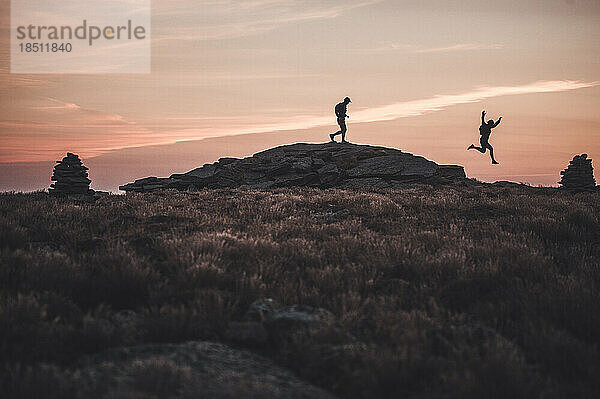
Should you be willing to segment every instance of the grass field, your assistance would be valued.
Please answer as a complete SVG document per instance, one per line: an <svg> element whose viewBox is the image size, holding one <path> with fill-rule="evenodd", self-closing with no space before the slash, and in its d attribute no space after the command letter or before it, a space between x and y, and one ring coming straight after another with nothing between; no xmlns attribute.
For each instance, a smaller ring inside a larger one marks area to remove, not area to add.
<svg viewBox="0 0 600 399"><path fill-rule="evenodd" d="M61 397L61 372L82 356L113 347L142 343L205 340L224 342L228 322L240 318L253 300L270 297L284 304L305 304L325 308L336 314L342 329L357 339L355 345L327 345L304 338L279 351L255 348L308 381L342 397L463 398L593 398L600 390L600 193L568 194L556 190L507 185L420 187L395 191L370 192L306 189L288 189L264 192L227 190L194 193L174 192L102 197L94 205L40 194L0 194L0 397ZM134 329L104 329L102 324L120 310L133 310L145 320L141 327Z"/></svg>

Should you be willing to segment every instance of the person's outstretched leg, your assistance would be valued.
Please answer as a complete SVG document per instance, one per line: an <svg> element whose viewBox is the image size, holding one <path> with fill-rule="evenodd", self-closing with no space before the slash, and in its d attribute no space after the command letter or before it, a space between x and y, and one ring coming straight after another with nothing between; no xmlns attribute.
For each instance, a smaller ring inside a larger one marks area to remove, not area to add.
<svg viewBox="0 0 600 399"><path fill-rule="evenodd" d="M330 138L332 142L335 142L334 137L335 139L335 136L342 134L341 130L338 131L330 134Z"/></svg>
<svg viewBox="0 0 600 399"><path fill-rule="evenodd" d="M344 123L340 125L341 129L342 141L344 143L346 142L345 137L345 133L346 135L347 129L345 123Z"/></svg>
<svg viewBox="0 0 600 399"><path fill-rule="evenodd" d="M487 149L488 147L490 151L490 155L492 162L492 164L500 164L495 160L494 155L493 147L488 143L487 145Z"/></svg>
<svg viewBox="0 0 600 399"><path fill-rule="evenodd" d="M477 150L482 153L484 153L486 152L486 148L484 147L477 147L472 144L466 149L468 150L473 149Z"/></svg>
<svg viewBox="0 0 600 399"><path fill-rule="evenodd" d="M341 134L342 136L342 141L344 141L345 133L346 129L345 124L342 120L341 122L338 118L338 124L340 128L341 129L334 133L331 133L330 135L331 141L335 142L334 137Z"/></svg>

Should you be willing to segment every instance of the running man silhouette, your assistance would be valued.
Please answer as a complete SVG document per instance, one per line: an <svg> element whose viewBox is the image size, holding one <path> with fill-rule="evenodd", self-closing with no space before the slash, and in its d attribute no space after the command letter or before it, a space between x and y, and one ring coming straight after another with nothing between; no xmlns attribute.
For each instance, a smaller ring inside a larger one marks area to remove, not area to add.
<svg viewBox="0 0 600 399"><path fill-rule="evenodd" d="M494 159L494 154L493 147L489 143L489 138L492 132L492 129L499 125L502 119L502 116L495 122L491 119L485 122L486 111L483 109L481 119L482 123L479 129L481 137L480 138L480 143L481 147L477 147L472 144L466 150L475 149L484 154L488 148L489 149L491 158L492 164L500 164Z"/></svg>
<svg viewBox="0 0 600 399"><path fill-rule="evenodd" d="M348 105L351 101L349 97L345 97L343 102L338 103L335 107L335 113L337 118L337 122L340 128L340 130L334 133L330 133L330 138L334 143L334 137L341 134L342 138L341 142L345 144L345 135L347 131L345 119L350 117L346 114Z"/></svg>

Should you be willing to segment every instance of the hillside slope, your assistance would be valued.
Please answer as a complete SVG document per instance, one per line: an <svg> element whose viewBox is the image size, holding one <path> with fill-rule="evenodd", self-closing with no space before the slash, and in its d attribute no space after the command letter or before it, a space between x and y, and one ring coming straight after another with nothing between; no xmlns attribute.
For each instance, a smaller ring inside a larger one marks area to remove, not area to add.
<svg viewBox="0 0 600 399"><path fill-rule="evenodd" d="M591 397L599 391L600 283L600 197L598 193L567 194L556 190L506 184L421 186L400 190L367 191L301 188L264 191L231 189L182 192L174 190L123 196L104 196L91 205L41 194L0 194L0 292L0 392L2 397L63 397L82 357L97 354L104 360L116 348L135 345L209 341L233 346L242 345L293 371L298 377L344 398L428 398L451 397L472 398ZM285 341L231 342L228 330L242 320L251 303L269 297L283 305L308 305L328 310L337 319L334 331L288 335ZM182 397L191 376L199 372L162 362L142 376L141 383L128 386L128 392L165 397ZM120 322L126 314L135 322ZM172 393L165 396L164 380Z"/></svg>

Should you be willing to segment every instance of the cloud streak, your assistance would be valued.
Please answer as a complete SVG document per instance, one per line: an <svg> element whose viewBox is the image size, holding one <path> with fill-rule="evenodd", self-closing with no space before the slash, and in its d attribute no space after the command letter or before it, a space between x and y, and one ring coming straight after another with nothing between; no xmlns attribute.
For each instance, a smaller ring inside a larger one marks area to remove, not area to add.
<svg viewBox="0 0 600 399"><path fill-rule="evenodd" d="M450 46L429 48L418 48L414 50L417 53L433 53L446 52L465 51L488 50L493 50L502 49L504 46L500 44L493 44L489 45L473 43L463 43Z"/></svg>
<svg viewBox="0 0 600 399"><path fill-rule="evenodd" d="M206 2L201 8L194 2L181 2L177 4L159 2L154 6L153 17L156 21L157 30L153 40L157 42L179 40L201 41L239 38L267 32L295 23L336 18L345 12L379 3L384 0L350 0L341 4L332 0L313 2L282 0L259 0L242 2L230 0ZM177 25L169 24L162 25L161 21L171 21L177 19Z"/></svg>
<svg viewBox="0 0 600 399"><path fill-rule="evenodd" d="M391 52L400 52L421 54L434 53L444 53L464 51L497 50L505 48L503 44L461 43L447 46L431 47L427 47L411 44L407 44L391 42L383 42L373 48L367 49L359 49L355 51L372 53Z"/></svg>
<svg viewBox="0 0 600 399"><path fill-rule="evenodd" d="M426 99L403 102L373 108L360 111L354 115L354 120L360 122L370 122L392 120L406 117L423 115L432 112L440 111L451 106L479 102L489 98L513 95L560 92L592 87L599 86L600 82L588 82L565 80L558 81L540 81L520 86L509 86L481 87L466 93L450 95L438 95L434 97Z"/></svg>

